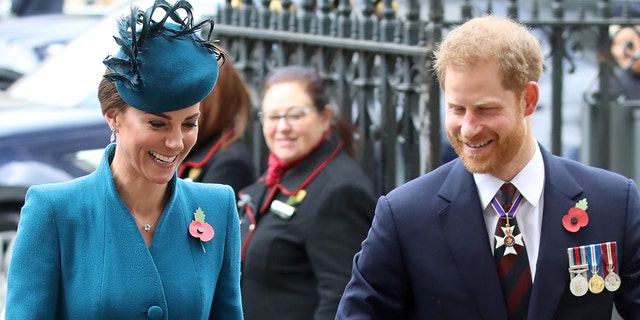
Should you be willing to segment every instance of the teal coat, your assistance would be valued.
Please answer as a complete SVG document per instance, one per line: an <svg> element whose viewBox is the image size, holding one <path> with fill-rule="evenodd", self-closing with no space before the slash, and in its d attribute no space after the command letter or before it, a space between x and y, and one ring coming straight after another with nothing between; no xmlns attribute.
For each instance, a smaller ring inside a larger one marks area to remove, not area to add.
<svg viewBox="0 0 640 320"><path fill-rule="evenodd" d="M31 187L26 196L9 269L6 319L221 319L226 320L243 319L239 286L240 254L239 225L233 190L228 186L187 182L175 177L170 181L171 197L159 221L150 249L145 243L131 214L117 194L109 165L115 149L113 143L107 149L98 169L91 174L68 182ZM215 231L213 239L203 243L189 234L188 229L197 208L201 208Z"/></svg>

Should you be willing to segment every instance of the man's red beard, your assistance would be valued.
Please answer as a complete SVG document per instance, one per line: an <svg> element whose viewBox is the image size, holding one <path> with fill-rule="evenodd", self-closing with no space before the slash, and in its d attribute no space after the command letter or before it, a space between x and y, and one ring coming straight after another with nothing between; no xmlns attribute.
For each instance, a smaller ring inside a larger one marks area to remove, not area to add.
<svg viewBox="0 0 640 320"><path fill-rule="evenodd" d="M488 151L481 154L472 154L466 153L464 149L465 145L459 133L455 135L449 131L447 131L448 138L452 146L469 172L476 173L491 173L495 172L508 163L513 160L516 155L523 145L525 137L525 129L524 124L519 124L508 134L499 138L494 132L491 135L481 134L482 140L475 137L471 139L471 144L475 144L480 141L485 142L491 140Z"/></svg>

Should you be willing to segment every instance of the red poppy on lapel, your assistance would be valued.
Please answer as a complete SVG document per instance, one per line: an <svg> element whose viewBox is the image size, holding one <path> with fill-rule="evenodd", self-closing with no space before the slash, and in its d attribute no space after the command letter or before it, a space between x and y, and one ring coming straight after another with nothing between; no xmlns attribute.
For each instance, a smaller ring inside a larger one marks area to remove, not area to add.
<svg viewBox="0 0 640 320"><path fill-rule="evenodd" d="M586 211L588 206L586 197L576 203L574 207L570 208L568 212L562 219L562 223L564 228L568 231L572 232L576 232L582 227L588 226L589 219L588 215Z"/></svg>
<svg viewBox="0 0 640 320"><path fill-rule="evenodd" d="M203 210L199 207L194 213L194 220L190 224L188 229L191 236L201 240L201 242L207 242L211 240L214 236L214 230L212 226L205 221L205 215ZM203 250L206 254L206 251L203 244Z"/></svg>

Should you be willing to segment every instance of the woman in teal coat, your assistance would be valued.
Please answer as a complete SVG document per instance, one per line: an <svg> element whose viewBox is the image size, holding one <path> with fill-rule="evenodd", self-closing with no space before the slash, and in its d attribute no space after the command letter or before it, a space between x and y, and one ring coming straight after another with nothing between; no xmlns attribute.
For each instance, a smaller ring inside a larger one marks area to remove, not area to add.
<svg viewBox="0 0 640 320"><path fill-rule="evenodd" d="M220 52L195 32L204 25L192 26L191 6L183 0L173 5L157 0L154 6L145 12L133 7L131 16L120 19L120 52L103 60L108 70L99 87L99 97L103 113L116 142L109 145L97 170L87 176L63 183L35 186L28 191L23 209L9 269L6 319L242 319L239 272L239 228L234 194L230 186L192 183L177 178L176 170L196 141L200 102L214 87L217 77ZM160 11L165 11L165 19L149 20ZM178 14L187 14L187 19L179 19Z"/></svg>

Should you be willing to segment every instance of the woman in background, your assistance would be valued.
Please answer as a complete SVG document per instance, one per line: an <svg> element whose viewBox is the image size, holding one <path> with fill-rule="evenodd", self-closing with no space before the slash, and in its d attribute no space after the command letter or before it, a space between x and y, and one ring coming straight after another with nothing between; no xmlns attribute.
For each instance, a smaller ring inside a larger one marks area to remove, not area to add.
<svg viewBox="0 0 640 320"><path fill-rule="evenodd" d="M226 59L225 64L220 67L219 78L213 91L201 103L201 113L198 123L199 128L197 141L192 150L179 168L178 176L198 182L219 183L230 185L236 193L243 188L255 181L255 171L250 151L242 138L246 127L251 104L251 96L247 85L230 60Z"/></svg>
<svg viewBox="0 0 640 320"><path fill-rule="evenodd" d="M339 300L351 273L352 259L366 235L372 220L376 200L371 182L354 159L354 126L338 118L338 114L328 100L322 80L315 69L297 66L288 66L271 71L265 79L261 111L259 115L266 143L270 151L267 171L253 184L240 192L239 210L241 215L242 251L242 275L241 286L245 319L277 320L334 319Z"/></svg>

